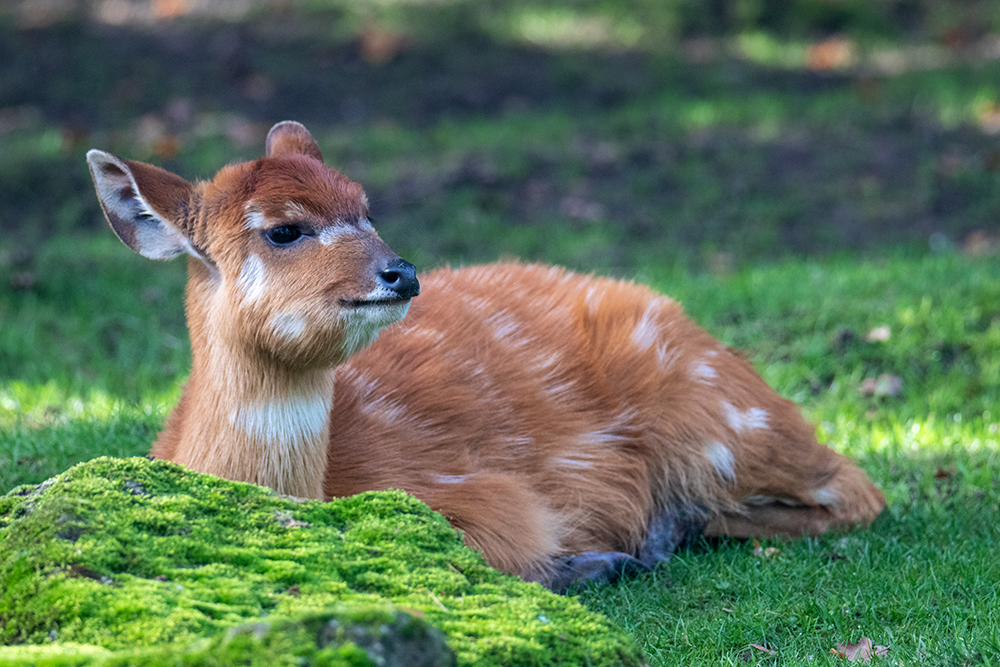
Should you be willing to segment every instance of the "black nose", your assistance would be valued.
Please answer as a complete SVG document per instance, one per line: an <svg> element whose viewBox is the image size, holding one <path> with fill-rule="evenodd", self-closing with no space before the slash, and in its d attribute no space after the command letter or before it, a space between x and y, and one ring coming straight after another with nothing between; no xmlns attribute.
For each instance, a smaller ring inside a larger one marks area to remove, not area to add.
<svg viewBox="0 0 1000 667"><path fill-rule="evenodd" d="M379 277L383 284L397 293L400 298L407 299L417 296L420 291L420 285L416 275L415 267L401 258L397 258L390 261L384 269L379 272Z"/></svg>

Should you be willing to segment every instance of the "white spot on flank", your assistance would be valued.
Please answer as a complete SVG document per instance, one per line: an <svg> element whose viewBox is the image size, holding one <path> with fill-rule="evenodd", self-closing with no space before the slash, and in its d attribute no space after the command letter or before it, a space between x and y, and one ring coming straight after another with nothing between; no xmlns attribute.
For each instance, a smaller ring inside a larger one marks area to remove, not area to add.
<svg viewBox="0 0 1000 667"><path fill-rule="evenodd" d="M656 351L659 365L661 370L665 371L670 369L680 356L680 350L670 347L668 342L664 341L657 346Z"/></svg>
<svg viewBox="0 0 1000 667"><path fill-rule="evenodd" d="M731 450L720 442L714 441L708 444L705 449L705 454L712 463L720 477L725 481L731 483L735 483L735 461L734 456Z"/></svg>
<svg viewBox="0 0 1000 667"><path fill-rule="evenodd" d="M825 486L817 489L812 492L812 498L817 504L827 506L835 505L839 504L839 497L835 490L829 486Z"/></svg>
<svg viewBox="0 0 1000 667"><path fill-rule="evenodd" d="M549 459L551 463L559 467L563 467L577 469L588 469L593 468L593 462L588 460L581 460L592 458L588 455L582 454L578 454L574 457L553 457Z"/></svg>
<svg viewBox="0 0 1000 667"><path fill-rule="evenodd" d="M455 475L436 474L432 477L437 483L448 484L458 484L466 482L472 475L467 474Z"/></svg>
<svg viewBox="0 0 1000 667"><path fill-rule="evenodd" d="M392 424L399 423L407 419L407 411L405 406L397 400L385 396L381 396L361 406L362 412L378 419L387 424Z"/></svg>
<svg viewBox="0 0 1000 667"><path fill-rule="evenodd" d="M245 432L265 443L275 443L313 439L319 436L328 423L333 396L319 395L310 395L282 399L271 402L238 406L230 415L230 421Z"/></svg>
<svg viewBox="0 0 1000 667"><path fill-rule="evenodd" d="M716 370L711 366L704 362L700 361L692 365L690 372L692 378L704 384L712 384L711 380L712 380L718 377Z"/></svg>
<svg viewBox="0 0 1000 667"><path fill-rule="evenodd" d="M304 332L306 328L306 318L298 313L282 312L274 315L271 319L271 327L275 334L281 338L290 342L299 338Z"/></svg>
<svg viewBox="0 0 1000 667"><path fill-rule="evenodd" d="M515 333L520 329L520 325L511 314L504 310L502 310L488 317L485 322L493 328L493 335L498 340L504 340L512 338Z"/></svg>
<svg viewBox="0 0 1000 667"><path fill-rule="evenodd" d="M726 421L735 432L740 433L754 429L767 428L768 424L768 414L766 410L754 407L745 411L741 411L731 404L727 402L722 402L721 404Z"/></svg>
<svg viewBox="0 0 1000 667"><path fill-rule="evenodd" d="M635 429L635 424L639 412L634 408L627 408L611 423L603 428L581 434L578 440L581 445L588 446L612 446L635 440L636 436L628 433Z"/></svg>
<svg viewBox="0 0 1000 667"><path fill-rule="evenodd" d="M658 303L654 301L647 306L642 318L633 332L632 338L634 343L641 351L649 348L656 342L659 332L659 328L656 321L656 315L658 311Z"/></svg>
<svg viewBox="0 0 1000 667"><path fill-rule="evenodd" d="M251 304L255 304L264 294L266 283L266 274L264 264L258 256L254 255L250 255L243 263L237 282L237 286L242 294L245 301Z"/></svg>
<svg viewBox="0 0 1000 667"><path fill-rule="evenodd" d="M339 224L335 224L323 228L318 235L318 239L322 245L331 245L349 233L350 228Z"/></svg>

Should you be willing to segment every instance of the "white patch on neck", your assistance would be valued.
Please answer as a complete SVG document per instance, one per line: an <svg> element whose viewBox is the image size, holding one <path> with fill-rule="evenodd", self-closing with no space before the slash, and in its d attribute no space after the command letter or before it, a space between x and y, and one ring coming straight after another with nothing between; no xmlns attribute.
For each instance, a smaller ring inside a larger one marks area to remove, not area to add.
<svg viewBox="0 0 1000 667"><path fill-rule="evenodd" d="M715 468L718 475L725 481L733 485L736 481L735 472L735 461L734 456L731 450L720 442L714 441L705 446L705 455L711 462Z"/></svg>
<svg viewBox="0 0 1000 667"><path fill-rule="evenodd" d="M264 294L266 283L266 270L262 261L257 255L250 255L243 263L237 282L237 287L241 293L244 301L251 305L256 304Z"/></svg>
<svg viewBox="0 0 1000 667"><path fill-rule="evenodd" d="M722 402L721 404L725 418L730 427L737 433L742 433L749 430L767 428L768 424L768 414L766 410L754 407L745 411L741 411L731 404L727 402Z"/></svg>
<svg viewBox="0 0 1000 667"><path fill-rule="evenodd" d="M296 341L305 331L307 326L306 317L298 313L288 312L279 312L272 317L270 321L271 328L275 335L286 341L291 342Z"/></svg>
<svg viewBox="0 0 1000 667"><path fill-rule="evenodd" d="M366 218L360 218L358 222L358 226L361 230L374 233L375 229L370 221Z"/></svg>
<svg viewBox="0 0 1000 667"><path fill-rule="evenodd" d="M328 425L333 398L332 393L328 396L324 394L288 397L268 402L240 405L230 413L230 422L239 428L249 436L266 445L292 444L316 439Z"/></svg>

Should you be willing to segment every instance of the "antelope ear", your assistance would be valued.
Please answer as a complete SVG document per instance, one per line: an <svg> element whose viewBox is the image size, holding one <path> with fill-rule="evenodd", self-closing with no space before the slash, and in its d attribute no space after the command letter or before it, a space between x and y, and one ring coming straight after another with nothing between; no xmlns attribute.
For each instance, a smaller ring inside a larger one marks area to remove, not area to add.
<svg viewBox="0 0 1000 667"><path fill-rule="evenodd" d="M186 214L194 194L194 186L181 177L152 165L120 159L108 153L91 149L87 154L87 160L103 212L117 236L135 252L152 259L169 259L184 252L205 260L185 233L189 226Z"/></svg>
<svg viewBox="0 0 1000 667"><path fill-rule="evenodd" d="M268 133L266 141L266 157L274 157L295 154L300 154L308 156L322 162L323 160L320 149L307 129L301 124L295 121L283 121L274 125Z"/></svg>

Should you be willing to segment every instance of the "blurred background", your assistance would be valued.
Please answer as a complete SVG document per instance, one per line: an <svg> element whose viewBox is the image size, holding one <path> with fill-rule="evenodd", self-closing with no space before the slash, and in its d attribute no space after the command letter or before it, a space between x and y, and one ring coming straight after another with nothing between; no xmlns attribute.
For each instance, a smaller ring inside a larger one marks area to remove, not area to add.
<svg viewBox="0 0 1000 667"><path fill-rule="evenodd" d="M973 254L993 253L1000 209L1000 3L987 0L5 0L0 3L0 270L14 289L30 289L38 248L56 237L109 236L92 190L83 154L94 147L163 166L190 179L209 178L227 162L258 157L271 123L299 119L314 133L330 163L367 188L382 237L420 267L491 260L506 255L563 263L577 268L630 276L658 263L717 274L785 256L957 250Z"/></svg>

